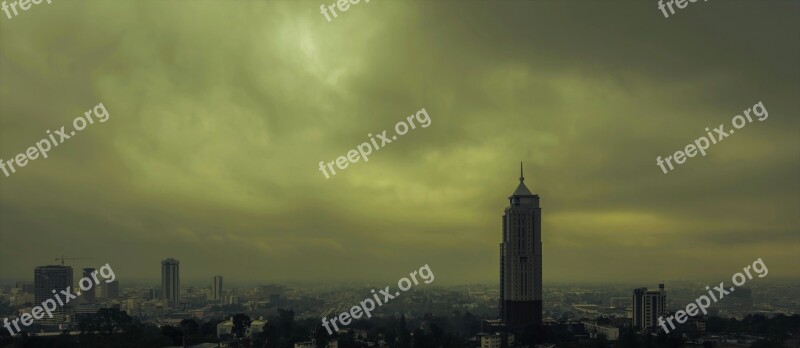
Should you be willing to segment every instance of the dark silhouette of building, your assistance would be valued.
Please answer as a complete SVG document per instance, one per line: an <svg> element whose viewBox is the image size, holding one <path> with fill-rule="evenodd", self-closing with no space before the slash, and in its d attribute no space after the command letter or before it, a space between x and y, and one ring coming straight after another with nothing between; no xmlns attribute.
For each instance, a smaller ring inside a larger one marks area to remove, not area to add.
<svg viewBox="0 0 800 348"><path fill-rule="evenodd" d="M90 281L91 287L87 290L82 291L83 296L82 297L83 301L90 304L94 303L96 298L96 287L94 281ZM83 268L83 277L89 279L93 279L92 275L96 270L93 268Z"/></svg>
<svg viewBox="0 0 800 348"><path fill-rule="evenodd" d="M100 286L101 293L101 297L107 299L115 299L119 297L119 283L117 279L111 282Z"/></svg>
<svg viewBox="0 0 800 348"><path fill-rule="evenodd" d="M169 258L161 262L162 268L162 289L161 294L171 308L177 308L180 303L180 288L179 265L179 261L173 258Z"/></svg>
<svg viewBox="0 0 800 348"><path fill-rule="evenodd" d="M217 275L213 277L211 289L211 300L217 302L221 301L222 297L223 289L223 278L221 275Z"/></svg>
<svg viewBox="0 0 800 348"><path fill-rule="evenodd" d="M524 183L524 177L521 162L520 169L520 183L509 199L509 204L502 219L503 241L500 245L500 317L509 327L520 327L532 324L541 326L542 320L542 253L541 230L541 209L539 205L539 196L531 193Z"/></svg>
<svg viewBox="0 0 800 348"><path fill-rule="evenodd" d="M640 330L646 330L657 327L658 324L657 319L665 314L666 308L666 292L664 288L664 284L659 284L659 290L649 290L646 288L638 288L633 290L633 325Z"/></svg>
<svg viewBox="0 0 800 348"><path fill-rule="evenodd" d="M70 293L75 293L73 286L73 269L69 266L57 265L37 266L34 271L35 301L38 305L48 299L53 300L59 296L63 296L60 292L69 290ZM62 306L58 306L53 312L53 317L46 316L41 319L41 323L50 324L56 324L65 322L72 309L72 303L66 303Z"/></svg>

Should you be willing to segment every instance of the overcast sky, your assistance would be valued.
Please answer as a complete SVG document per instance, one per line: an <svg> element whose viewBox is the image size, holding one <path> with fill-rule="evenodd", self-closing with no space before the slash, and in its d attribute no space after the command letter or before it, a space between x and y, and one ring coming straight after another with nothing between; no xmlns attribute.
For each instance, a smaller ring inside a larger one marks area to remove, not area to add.
<svg viewBox="0 0 800 348"><path fill-rule="evenodd" d="M716 284L761 257L769 268L769 279L800 277L800 1L697 1L666 19L653 1L363 1L329 22L320 12L320 1L133 1L67 1L39 4L11 19L0 17L0 159L9 160L55 130L102 102L111 115L107 122L94 124L9 177L0 176L0 280L32 280L34 266L51 264L58 255L92 258L70 262L76 267L111 265L119 279L159 279L161 259L180 259L182 279L204 281L219 273L231 282L312 281L394 281L428 263L440 284L497 281L502 212L518 182L520 160L525 162L526 185L541 197L545 282L633 281L649 287L665 279L702 279ZM669 156L720 124L761 101L770 114L767 120L754 122L665 175L656 164L656 156ZM330 161L398 122L425 107L433 124L409 133L327 180L318 169L319 161Z"/></svg>

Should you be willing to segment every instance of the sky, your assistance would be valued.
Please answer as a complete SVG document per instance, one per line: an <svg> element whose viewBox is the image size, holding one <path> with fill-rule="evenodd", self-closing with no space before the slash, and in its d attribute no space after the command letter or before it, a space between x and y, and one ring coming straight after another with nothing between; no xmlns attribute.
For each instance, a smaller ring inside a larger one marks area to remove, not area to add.
<svg viewBox="0 0 800 348"><path fill-rule="evenodd" d="M428 263L438 284L497 283L501 217L518 182L520 162L524 162L526 185L541 197L544 283L593 281L654 283L671 279L722 281L760 257L769 268L769 279L800 279L800 1L697 1L666 19L654 1L362 1L327 21L317 1L236 0L94 1L70 0L39 4L11 19L0 12L0 159L8 161L64 125L69 131L74 118L102 103L110 118L93 124L9 176L0 175L0 281L33 280L33 267L54 263L57 256L90 258L66 261L77 268L110 264L124 288L126 279L159 280L161 259L180 259L182 280L210 282L215 273L234 283L304 281L395 281ZM431 118L430 127L415 129L327 179L317 167L347 152L423 108ZM768 113L766 120L753 122L664 175L655 158L669 156L723 123L729 131L731 119L761 101Z"/></svg>

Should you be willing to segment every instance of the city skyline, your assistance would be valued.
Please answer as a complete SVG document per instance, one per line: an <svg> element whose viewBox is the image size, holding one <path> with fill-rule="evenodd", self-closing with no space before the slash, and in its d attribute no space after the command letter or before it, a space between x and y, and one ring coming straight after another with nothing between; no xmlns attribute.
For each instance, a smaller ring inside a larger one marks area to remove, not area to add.
<svg viewBox="0 0 800 348"><path fill-rule="evenodd" d="M0 347L369 348L579 348L800 347L800 20L800 0L695 1L410 0L70 1L0 0Z"/></svg>
<svg viewBox="0 0 800 348"><path fill-rule="evenodd" d="M30 270L59 255L93 258L74 266L114 265L120 279L159 279L153 265L170 256L182 261L182 279L205 282L217 273L231 282L352 281L391 281L422 262L437 270L437 284L496 283L500 219L520 160L525 162L527 181L548 201L542 222L545 268L543 282L623 281L650 284L673 279L723 280L741 264L760 257L771 266L769 279L800 279L798 217L800 199L797 103L800 55L791 15L799 10L797 2L721 3L691 8L666 19L649 3L535 2L482 3L372 2L327 22L316 5L270 0L239 7L205 2L202 6L179 6L175 3L125 1L102 3L78 1L37 7L3 24L0 63L4 84L0 114L0 158L6 161L101 101L110 116L8 177L0 176L0 278L8 282L31 279ZM424 107L433 122L326 180L317 168L320 158L328 161ZM665 175L655 161L671 153L761 101L770 118L750 125ZM166 16L175 22L168 26L138 24L157 22ZM66 47L47 45L67 37L74 45ZM47 30L53 20L65 23L63 30ZM603 28L603 41L596 40L596 28Z"/></svg>

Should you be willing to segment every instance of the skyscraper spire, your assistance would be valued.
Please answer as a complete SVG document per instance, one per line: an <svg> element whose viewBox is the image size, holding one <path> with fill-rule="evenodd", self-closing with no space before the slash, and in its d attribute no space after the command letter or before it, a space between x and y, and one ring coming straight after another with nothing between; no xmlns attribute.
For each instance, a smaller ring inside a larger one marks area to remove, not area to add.
<svg viewBox="0 0 800 348"><path fill-rule="evenodd" d="M520 175L519 180L520 182L517 188L512 195L513 196L534 196L531 192L527 187L524 182L525 178L524 179L523 162L520 162Z"/></svg>

